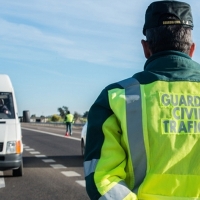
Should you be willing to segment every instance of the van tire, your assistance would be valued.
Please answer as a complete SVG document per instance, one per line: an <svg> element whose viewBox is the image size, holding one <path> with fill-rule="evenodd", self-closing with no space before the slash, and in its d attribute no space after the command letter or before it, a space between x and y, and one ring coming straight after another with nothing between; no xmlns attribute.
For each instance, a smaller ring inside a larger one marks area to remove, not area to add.
<svg viewBox="0 0 200 200"><path fill-rule="evenodd" d="M23 161L21 161L21 164L19 168L15 169L13 169L13 175L14 177L18 177L23 176Z"/></svg>

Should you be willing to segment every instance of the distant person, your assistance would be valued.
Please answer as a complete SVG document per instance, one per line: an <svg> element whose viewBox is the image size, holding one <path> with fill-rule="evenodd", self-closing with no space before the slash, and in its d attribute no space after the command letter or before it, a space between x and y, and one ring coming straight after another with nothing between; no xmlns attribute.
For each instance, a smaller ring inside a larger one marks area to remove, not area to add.
<svg viewBox="0 0 200 200"><path fill-rule="evenodd" d="M145 56L147 60L144 65L145 69L124 80L111 84L105 88L103 90L89 110L84 165L86 185L86 190L91 200L189 200L200 199L200 108L200 64L192 60L195 47L191 34L193 27L193 20L190 5L184 2L165 0L167 1L156 1L150 4L146 11L143 33L146 38L141 41Z"/></svg>
<svg viewBox="0 0 200 200"><path fill-rule="evenodd" d="M0 99L0 113L3 113L7 115L11 115L11 113L7 107L8 106L4 105L4 100L2 99Z"/></svg>
<svg viewBox="0 0 200 200"><path fill-rule="evenodd" d="M72 124L74 121L74 115L69 113L71 112L69 111L67 111L67 113L65 117L66 127L66 134L67 136L71 136L72 134Z"/></svg>

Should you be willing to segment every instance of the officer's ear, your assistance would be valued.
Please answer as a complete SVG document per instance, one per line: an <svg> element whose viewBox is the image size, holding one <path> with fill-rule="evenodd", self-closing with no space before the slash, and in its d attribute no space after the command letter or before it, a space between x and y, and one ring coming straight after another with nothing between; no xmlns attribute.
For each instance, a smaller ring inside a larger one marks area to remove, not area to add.
<svg viewBox="0 0 200 200"><path fill-rule="evenodd" d="M147 41L143 40L141 40L141 41L143 48L144 54L147 59L152 55L150 48L149 50L149 45Z"/></svg>
<svg viewBox="0 0 200 200"><path fill-rule="evenodd" d="M191 46L189 53L189 56L192 57L194 53L196 45L195 44L194 42Z"/></svg>

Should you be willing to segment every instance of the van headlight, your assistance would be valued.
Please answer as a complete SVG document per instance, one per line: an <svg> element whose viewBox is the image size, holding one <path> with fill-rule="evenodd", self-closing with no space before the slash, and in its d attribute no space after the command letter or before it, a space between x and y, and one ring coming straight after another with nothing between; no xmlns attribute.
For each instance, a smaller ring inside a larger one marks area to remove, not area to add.
<svg viewBox="0 0 200 200"><path fill-rule="evenodd" d="M7 142L6 153L9 154L15 153L20 154L22 151L22 145L21 141L9 141Z"/></svg>

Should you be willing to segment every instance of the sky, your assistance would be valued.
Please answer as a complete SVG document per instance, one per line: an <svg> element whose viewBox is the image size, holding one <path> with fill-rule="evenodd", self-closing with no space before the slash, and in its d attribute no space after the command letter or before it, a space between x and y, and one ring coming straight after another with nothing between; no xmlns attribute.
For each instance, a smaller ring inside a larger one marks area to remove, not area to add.
<svg viewBox="0 0 200 200"><path fill-rule="evenodd" d="M0 74L7 74L11 80L14 88L17 101L19 117L23 115L23 111L28 110L31 115L41 116L42 115L47 116L55 114L59 114L58 107L67 106L71 113L77 112L81 115L88 111L104 87L112 83L125 79L142 70L146 61L141 44L141 39L145 39L142 33L146 8L154 1L146 0L139 1L133 0L35 0L30 1L24 0L17 1L13 0L5 1L0 0ZM200 24L197 23L200 18L200 2L195 0L186 1L192 8L194 24L193 39L196 44L196 49L193 59L200 63Z"/></svg>

